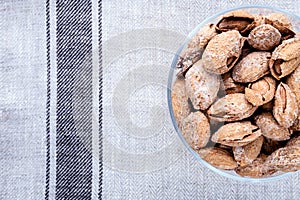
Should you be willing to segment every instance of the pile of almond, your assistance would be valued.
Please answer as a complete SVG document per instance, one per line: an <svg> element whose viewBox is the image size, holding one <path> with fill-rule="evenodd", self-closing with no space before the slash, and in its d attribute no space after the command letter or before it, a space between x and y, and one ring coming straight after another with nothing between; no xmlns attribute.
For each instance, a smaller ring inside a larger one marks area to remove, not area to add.
<svg viewBox="0 0 300 200"><path fill-rule="evenodd" d="M299 33L295 33L293 26L287 17L280 13L272 13L268 15L251 14L243 10L238 10L223 15L216 24L208 24L201 28L188 44L186 48L179 56L177 67L179 71L172 88L172 107L178 126L187 142L205 161L220 169L234 170L238 175L257 178L270 176L278 172L288 172L300 170L300 40Z"/></svg>

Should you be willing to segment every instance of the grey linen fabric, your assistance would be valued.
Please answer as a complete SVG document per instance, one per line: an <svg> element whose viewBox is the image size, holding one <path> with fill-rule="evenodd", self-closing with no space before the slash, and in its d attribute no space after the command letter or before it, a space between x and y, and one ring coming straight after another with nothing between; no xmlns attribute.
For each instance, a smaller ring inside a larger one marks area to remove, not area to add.
<svg viewBox="0 0 300 200"><path fill-rule="evenodd" d="M202 166L183 146L180 142L169 118L166 96L168 71L177 50L188 34L204 19L221 10L241 5L256 4L274 6L290 11L296 14L300 15L299 1L269 1L265 0L231 1L216 0L212 1L191 0L183 1L145 1L103 1L103 56L104 62L103 93L103 121L104 151L103 195L104 199L251 199L300 199L299 172L279 181L256 183L251 183L236 181L219 175Z"/></svg>
<svg viewBox="0 0 300 200"><path fill-rule="evenodd" d="M243 1L237 0L228 1L222 0L207 1L197 0L173 1L157 1L151 0L129 1L107 0L102 1L102 16L100 1L91 0L79 1L51 1L29 0L1 0L0 32L1 36L0 85L0 199L6 200L25 199L164 199L287 199L291 200L300 198L300 174L296 173L279 181L256 183L239 182L219 175L202 166L185 148L179 139L174 129L168 112L167 93L167 80L170 66L175 53L190 32L205 18L221 10L241 5L256 4L275 6L300 15L299 0L280 1L254 0ZM70 36L73 29L76 35L74 41ZM99 42L102 34L102 49ZM98 57L101 48L102 56ZM72 91L72 95L65 94Z"/></svg>

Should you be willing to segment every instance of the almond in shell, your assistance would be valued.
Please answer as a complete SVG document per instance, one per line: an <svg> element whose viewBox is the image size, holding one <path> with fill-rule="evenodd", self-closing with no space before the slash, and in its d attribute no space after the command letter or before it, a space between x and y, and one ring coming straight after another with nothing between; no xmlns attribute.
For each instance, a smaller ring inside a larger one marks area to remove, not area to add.
<svg viewBox="0 0 300 200"><path fill-rule="evenodd" d="M261 129L262 135L266 137L267 138L278 141L286 140L289 139L292 133L289 129L282 126L278 123L270 112L264 112L256 117L255 120L257 126Z"/></svg>
<svg viewBox="0 0 300 200"><path fill-rule="evenodd" d="M278 123L282 126L286 128L288 128L293 125L295 121L298 116L298 106L295 94L293 93L287 84L281 83L280 83L277 88L275 95L274 105L273 110L273 114Z"/></svg>
<svg viewBox="0 0 300 200"><path fill-rule="evenodd" d="M232 77L234 81L244 83L253 82L259 79L265 75L269 73L269 60L271 57L271 53L267 52L252 52L245 57L233 68Z"/></svg>
<svg viewBox="0 0 300 200"><path fill-rule="evenodd" d="M188 44L187 49L182 52L177 63L177 68L181 68L181 70L178 74L178 75L182 75L184 76L191 66L199 60L200 60L204 49L210 40L216 35L217 35L216 28L214 24L208 24L199 30L196 34L190 41Z"/></svg>
<svg viewBox="0 0 300 200"><path fill-rule="evenodd" d="M255 106L260 106L269 102L272 100L275 94L276 84L276 82L272 77L266 76L261 79L253 83L250 83L246 89L245 90L245 96L248 101Z"/></svg>
<svg viewBox="0 0 300 200"><path fill-rule="evenodd" d="M183 79L176 79L176 80L173 85L171 94L172 102L172 106L174 114L174 116L177 122L179 128L181 128L181 126L183 119L187 117L190 113L191 112L191 108L188 102L188 96L187 92L185 88L185 80Z"/></svg>
<svg viewBox="0 0 300 200"><path fill-rule="evenodd" d="M250 45L254 48L259 50L268 51L266 50L271 50L279 44L281 40L281 33L277 29L272 26L268 24L263 24L253 29L250 33L247 40Z"/></svg>
<svg viewBox="0 0 300 200"><path fill-rule="evenodd" d="M266 158L265 165L269 166L269 167L274 169L278 171L289 172L300 170L300 146L294 145L296 146L290 146L281 148L272 153L271 155Z"/></svg>
<svg viewBox="0 0 300 200"><path fill-rule="evenodd" d="M300 66L300 38L291 38L291 39L283 41L273 52L269 64L271 72L272 75L278 80L292 73L296 68Z"/></svg>
<svg viewBox="0 0 300 200"><path fill-rule="evenodd" d="M241 120L245 118L249 117L254 113L257 108L247 101L245 97L245 94L240 93L237 93L233 94L229 94L222 98L218 100L211 106L207 112L208 116L212 119L218 121L226 121L228 122Z"/></svg>
<svg viewBox="0 0 300 200"><path fill-rule="evenodd" d="M217 35L210 40L203 53L202 59L204 68L209 72L217 74L223 74L229 71L235 64L239 58L241 54L242 48L244 44L245 39L241 36L239 32L235 30L224 32Z"/></svg>
<svg viewBox="0 0 300 200"><path fill-rule="evenodd" d="M257 139L250 143L244 146L233 147L233 151L234 157L237 162L240 166L243 166L251 164L257 157L260 153L264 139L264 137L263 136L259 136Z"/></svg>
<svg viewBox="0 0 300 200"><path fill-rule="evenodd" d="M202 149L198 151L197 152L201 158L207 162L215 167L222 169L228 169L226 170L234 169L238 166L236 162L228 151L225 150L217 147L211 147L203 149Z"/></svg>
<svg viewBox="0 0 300 200"><path fill-rule="evenodd" d="M205 110L214 102L217 97L218 91L219 91L220 81L220 77L217 75L206 72L203 67L203 63L201 59L197 62L193 66L186 74L185 81L186 79L186 87L187 93L195 109Z"/></svg>
<svg viewBox="0 0 300 200"><path fill-rule="evenodd" d="M260 178L272 175L273 174L277 171L276 170L265 165L264 164L266 157L267 156L263 154L261 155L249 165L244 166L240 166L235 169L236 173L242 176L247 177L256 178Z"/></svg>
<svg viewBox="0 0 300 200"><path fill-rule="evenodd" d="M261 135L261 130L256 127L258 126L252 125L250 121L244 121L242 122L235 122L226 124L220 128L217 132L212 135L211 140L214 142L219 143L225 145L234 147L247 145L255 140Z"/></svg>
<svg viewBox="0 0 300 200"><path fill-rule="evenodd" d="M295 95L297 100L298 108L299 110L300 108L300 66L298 67L297 67L295 71L288 77L286 82L290 88L291 90ZM291 129L300 131L300 110L298 113L298 117L295 121Z"/></svg>
<svg viewBox="0 0 300 200"><path fill-rule="evenodd" d="M198 149L202 148L206 146L209 140L210 136L210 126L208 120L204 114L202 112L198 111L199 112L190 113L190 115L186 117L183 121L181 130L184 137L189 145L194 149Z"/></svg>

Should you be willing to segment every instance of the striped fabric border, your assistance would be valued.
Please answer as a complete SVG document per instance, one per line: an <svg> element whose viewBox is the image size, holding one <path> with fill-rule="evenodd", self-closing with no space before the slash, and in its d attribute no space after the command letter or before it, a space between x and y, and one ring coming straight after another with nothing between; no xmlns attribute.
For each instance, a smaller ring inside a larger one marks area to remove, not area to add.
<svg viewBox="0 0 300 200"><path fill-rule="evenodd" d="M45 199L48 200L49 198L49 191L50 171L50 91L51 93L50 86L50 0L46 0L46 41L47 67L47 93L46 112L46 149L47 147L46 154L46 178L45 195Z"/></svg>
<svg viewBox="0 0 300 200"><path fill-rule="evenodd" d="M99 199L102 199L102 185L103 169L102 158L103 152L102 140L103 136L102 129L102 86L103 82L102 75L103 77L102 58L102 2L103 1L99 0L98 4L99 6L99 10L98 8L99 14L98 13L99 19L99 27L98 25L99 31L99 67L100 65L99 72L99 134L100 132L99 141L99 195L98 193Z"/></svg>
<svg viewBox="0 0 300 200"><path fill-rule="evenodd" d="M99 160L99 180L98 195L94 196L92 189L93 169L92 165L93 155L93 135L92 131L93 115L93 102L93 73L92 16L92 0L56 0L55 2L46 0L46 31L47 73L46 131L46 176L45 199L92 199L92 196L102 199L102 128L101 124L102 116L102 68L99 69L99 138L95 142L99 142ZM50 22L52 17L56 17L56 54L56 88L53 92L52 85L53 73L51 57L51 50L53 51L50 38L52 29ZM99 36L98 40L99 50L99 64L101 67L102 59L101 55L102 33L101 25L102 15L102 0L98 1L98 24ZM51 139L54 135L50 130L55 124L55 136L56 138L55 145ZM56 5L55 9L56 15L50 14L51 6ZM56 108L51 102L55 93ZM51 122L53 111L56 116L55 122ZM52 150L53 146L55 146L56 151L54 156ZM52 173L55 166L55 177ZM55 191L55 197L51 196ZM55 187L53 190L53 185L53 181Z"/></svg>
<svg viewBox="0 0 300 200"><path fill-rule="evenodd" d="M92 177L92 154L91 150L92 140L91 134L92 130L92 64L91 60L92 56L92 5L90 0L80 0L60 1L57 1L57 78L58 82L57 89L57 141L56 194L57 199L91 199ZM77 113L74 107L76 103L84 109L79 110L83 113ZM80 123L76 124L75 115L80 115ZM76 90L75 87L85 87L85 83L87 90ZM84 73L82 78L77 79L76 76L82 76L78 73ZM79 95L81 98L76 99ZM77 100L81 102L73 102ZM75 81L82 81L81 83ZM76 92L82 92L81 94Z"/></svg>

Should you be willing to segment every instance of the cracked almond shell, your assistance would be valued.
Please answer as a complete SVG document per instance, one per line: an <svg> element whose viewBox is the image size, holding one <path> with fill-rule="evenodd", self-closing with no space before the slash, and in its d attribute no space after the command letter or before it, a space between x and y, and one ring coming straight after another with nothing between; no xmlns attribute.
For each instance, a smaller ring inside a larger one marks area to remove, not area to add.
<svg viewBox="0 0 300 200"><path fill-rule="evenodd" d="M217 132L212 135L211 140L216 143L219 143L225 145L234 147L246 145L255 140L261 135L261 130L259 130L257 126L253 125L252 125L250 121L244 121L242 122L235 122L226 124L220 128L219 128Z"/></svg>
<svg viewBox="0 0 300 200"><path fill-rule="evenodd" d="M182 123L182 127L181 131L188 144L194 149L198 149L202 148L206 146L209 140L210 136L210 127L209 122L205 115L202 112L198 111L197 112L191 113L184 119Z"/></svg>
<svg viewBox="0 0 300 200"><path fill-rule="evenodd" d="M289 129L282 126L278 123L270 112L265 112L261 114L257 116L256 115L255 121L256 125L261 129L262 135L266 137L267 138L278 141L287 140L289 139L292 133Z"/></svg>
<svg viewBox="0 0 300 200"><path fill-rule="evenodd" d="M229 152L223 149L216 147L207 147L209 148L202 149L198 151L197 152L201 158L213 166L221 169L225 169L227 170L234 169L238 166L236 162L230 154Z"/></svg>
<svg viewBox="0 0 300 200"><path fill-rule="evenodd" d="M278 80L292 73L296 68L300 66L300 38L291 38L293 39L286 40L281 43L273 52L269 64L271 72L272 75Z"/></svg>
<svg viewBox="0 0 300 200"><path fill-rule="evenodd" d="M244 44L245 39L241 36L239 32L235 30L224 32L217 35L210 40L204 51L202 56L203 64L204 68L209 72L217 74L223 74L229 71L235 64L239 58L241 54L242 48Z"/></svg>
<svg viewBox="0 0 300 200"><path fill-rule="evenodd" d="M185 88L185 80L183 79L176 79L173 85L171 94L173 113L174 111L174 116L177 122L179 128L181 128L181 126L183 119L187 117L190 113L191 112L191 108L188 102L188 96L187 92Z"/></svg>
<svg viewBox="0 0 300 200"><path fill-rule="evenodd" d="M180 70L177 74L178 77L184 77L186 73L192 66L195 63L201 59L202 52L201 52L196 48L188 48L183 51L179 57L178 60L176 67L179 68L180 68Z"/></svg>
<svg viewBox="0 0 300 200"><path fill-rule="evenodd" d="M242 33L244 33L251 29L254 25L254 17L248 12L244 10L236 10L238 11L234 11L224 14L226 15L223 15L221 20L217 23L216 29L220 31L224 31L235 30L239 31Z"/></svg>
<svg viewBox="0 0 300 200"><path fill-rule="evenodd" d="M210 118L217 121L226 121L228 122L241 120L245 118L249 117L254 113L257 108L247 101L245 97L245 94L240 93L236 93L234 94L228 94L224 97L220 99L219 99L208 109L207 113L209 117Z"/></svg>
<svg viewBox="0 0 300 200"><path fill-rule="evenodd" d="M192 66L192 67L186 74L185 81L186 79L186 87L187 93L195 109L205 110L214 102L217 97L218 91L219 91L220 81L220 77L217 75L206 72L203 67L203 63L201 59L199 61Z"/></svg>
<svg viewBox="0 0 300 200"><path fill-rule="evenodd" d="M244 83L253 82L264 76L269 73L269 68L268 64L269 60L271 57L271 53L267 52L252 52L245 57L233 68L232 77L234 81Z"/></svg>
<svg viewBox="0 0 300 200"><path fill-rule="evenodd" d="M275 95L274 105L273 110L273 114L277 122L282 126L286 128L288 128L292 126L298 116L298 106L295 94L293 93L287 84L281 83L280 83L277 88Z"/></svg>
<svg viewBox="0 0 300 200"><path fill-rule="evenodd" d="M248 101L253 105L256 106L260 106L269 102L272 100L275 94L276 85L276 81L271 77L266 76L261 79L253 83L250 83L248 87L246 88L245 89L245 96Z"/></svg>
<svg viewBox="0 0 300 200"><path fill-rule="evenodd" d="M270 17L266 17L265 19L265 23L271 25L277 29L278 29L281 34L282 38L282 40L286 40L295 36L295 33L291 28L289 24L287 25L285 21L282 21L282 19L273 17L272 16Z"/></svg>
<svg viewBox="0 0 300 200"><path fill-rule="evenodd" d="M271 21L276 22L276 21L286 28L290 29L291 31L292 29L292 25L288 18L287 17L287 16L281 13L270 13L266 18Z"/></svg>
<svg viewBox="0 0 300 200"><path fill-rule="evenodd" d="M244 146L233 147L233 150L234 158L240 166L243 166L251 164L258 156L260 153L264 139L264 137L263 136L259 136L257 139L250 143Z"/></svg>

